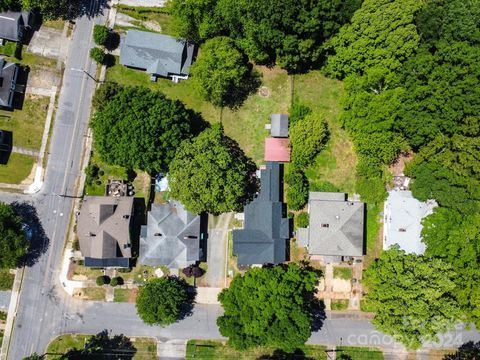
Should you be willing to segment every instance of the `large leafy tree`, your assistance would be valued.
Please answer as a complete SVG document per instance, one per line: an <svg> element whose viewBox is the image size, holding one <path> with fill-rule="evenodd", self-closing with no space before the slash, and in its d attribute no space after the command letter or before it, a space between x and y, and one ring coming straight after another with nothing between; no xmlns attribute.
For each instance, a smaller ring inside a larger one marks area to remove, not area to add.
<svg viewBox="0 0 480 360"><path fill-rule="evenodd" d="M20 0L21 4L24 9L37 10L41 13L44 19L71 19L77 16L81 10L80 5L81 4L80 0Z"/></svg>
<svg viewBox="0 0 480 360"><path fill-rule="evenodd" d="M237 43L248 55L253 60L264 63L277 61L280 66L291 71L303 71L319 61L323 42L337 32L341 25L348 21L350 17L360 4L360 0L311 1L307 0L268 0L259 2L252 0L172 0L172 12L180 34L190 40L199 41L223 34L235 39Z"/></svg>
<svg viewBox="0 0 480 360"><path fill-rule="evenodd" d="M461 310L454 295L457 290L455 282L457 275L449 264L440 259L412 254L408 254L396 247L392 247L381 255L364 273L364 283L368 289L366 299L371 309L376 313L373 323L380 331L391 335L401 342L407 347L413 349L419 348L424 340L437 340L437 334L452 329L454 325L461 317Z"/></svg>
<svg viewBox="0 0 480 360"><path fill-rule="evenodd" d="M244 349L255 346L270 346L290 352L303 345L310 338L312 323L316 314L315 288L318 278L317 273L308 268L292 263L291 264L260 268L254 268L248 271L243 275L236 275L229 288L223 290L219 295L219 299L226 313L216 320L221 334L229 338L229 344L238 349Z"/></svg>
<svg viewBox="0 0 480 360"><path fill-rule="evenodd" d="M235 142L224 134L222 125L217 124L205 130L194 139L183 142L170 165L169 182L172 197L179 200L189 210L198 214L205 212L216 214L241 209L246 202L251 199L256 190L256 181L254 177L256 166L243 152Z"/></svg>
<svg viewBox="0 0 480 360"><path fill-rule="evenodd" d="M136 302L137 311L140 317L146 324L153 325L158 325L165 326L176 322L188 314L193 304L194 294L189 291L188 285L185 281L175 277L164 277L151 280L144 285L140 287Z"/></svg>
<svg viewBox="0 0 480 360"><path fill-rule="evenodd" d="M440 207L435 209L433 214L427 217L423 222L422 238L427 247L426 251L426 255L440 257L446 262L452 265L457 275L455 278L457 288L454 294L457 300L468 320L474 323L478 327L480 327L480 235L480 213L465 216L454 210Z"/></svg>
<svg viewBox="0 0 480 360"><path fill-rule="evenodd" d="M218 37L207 41L203 46L199 57L191 67L191 74L199 86L201 93L206 100L210 101L213 105L221 107L227 106L232 108L241 105L250 92L254 91L259 85L258 77L256 77L252 71L253 68L244 54L238 50L233 40L227 37Z"/></svg>
<svg viewBox="0 0 480 360"><path fill-rule="evenodd" d="M352 74L361 74L367 69L373 67L380 67L394 71L400 68L401 64L413 54L418 47L420 38L414 23L416 13L424 1L410 0L365 0L359 10L352 16L351 23L344 26L329 44L335 54L329 57L327 68L328 72L338 77L342 77Z"/></svg>
<svg viewBox="0 0 480 360"><path fill-rule="evenodd" d="M25 256L29 245L22 227L22 220L10 205L0 202L0 268L16 268L20 259Z"/></svg>
<svg viewBox="0 0 480 360"><path fill-rule="evenodd" d="M114 96L107 101L93 117L91 125L94 133L95 146L103 160L108 163L132 169L139 169L153 172L165 170L177 151L177 149L182 141L192 136L192 115L180 102L167 99L162 93L153 91L140 87L124 87L113 92Z"/></svg>

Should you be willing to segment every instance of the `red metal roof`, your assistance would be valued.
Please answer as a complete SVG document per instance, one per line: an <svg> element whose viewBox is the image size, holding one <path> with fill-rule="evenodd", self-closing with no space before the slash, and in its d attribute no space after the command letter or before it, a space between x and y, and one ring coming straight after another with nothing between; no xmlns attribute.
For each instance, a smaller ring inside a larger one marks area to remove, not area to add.
<svg viewBox="0 0 480 360"><path fill-rule="evenodd" d="M265 158L264 156L265 161L288 162L290 162L290 157L289 138L276 138L270 137L265 139Z"/></svg>

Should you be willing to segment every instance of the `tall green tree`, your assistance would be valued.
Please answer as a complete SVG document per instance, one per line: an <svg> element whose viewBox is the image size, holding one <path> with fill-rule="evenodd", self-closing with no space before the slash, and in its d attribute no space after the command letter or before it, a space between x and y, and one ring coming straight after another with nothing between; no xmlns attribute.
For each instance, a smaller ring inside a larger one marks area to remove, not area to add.
<svg viewBox="0 0 480 360"><path fill-rule="evenodd" d="M238 349L245 349L256 346L269 346L291 352L305 343L311 335L312 322L318 309L314 294L319 275L310 269L291 263L286 265L250 269L243 275L237 274L233 280L229 288L223 290L219 295L219 300L224 309L224 315L217 318L217 324L222 335L228 338L229 344Z"/></svg>
<svg viewBox="0 0 480 360"><path fill-rule="evenodd" d="M185 281L175 277L165 277L153 279L149 281L144 285L140 287L136 302L137 311L140 317L146 324L153 325L158 325L165 326L176 322L186 315L190 310L193 305L194 295L188 291L188 285Z"/></svg>
<svg viewBox="0 0 480 360"><path fill-rule="evenodd" d="M11 205L0 202L0 268L16 268L19 264L19 260L26 255L29 245L22 227L22 220L15 212Z"/></svg>
<svg viewBox="0 0 480 360"><path fill-rule="evenodd" d="M451 265L439 259L411 254L407 254L396 246L382 253L379 259L364 271L363 281L368 290L366 298L370 308L376 313L373 323L377 329L392 336L410 349L415 349L421 347L423 341L437 339L437 334L450 330L461 317L461 310L455 298L456 287L455 280L457 276Z"/></svg>
<svg viewBox="0 0 480 360"><path fill-rule="evenodd" d="M22 8L30 10L38 10L42 15L43 19L47 20L58 19L64 19L66 20L75 18L81 11L81 4L80 0L20 0L21 2Z"/></svg>
<svg viewBox="0 0 480 360"><path fill-rule="evenodd" d="M199 214L205 212L216 214L232 211L240 211L247 201L251 199L256 190L256 182L254 175L256 168L255 164L245 155L236 142L226 136L221 125L217 124L205 130L195 138L191 140L184 141L178 149L175 157L170 165L169 178L170 193L172 198L179 200L189 211Z"/></svg>
<svg viewBox="0 0 480 360"><path fill-rule="evenodd" d="M293 210L301 210L306 205L308 201L309 191L309 183L304 171L294 166L285 174L285 182L288 186L286 195L288 207Z"/></svg>
<svg viewBox="0 0 480 360"><path fill-rule="evenodd" d="M394 71L400 68L401 64L411 56L419 46L420 38L414 23L415 15L422 5L424 1L410 0L365 0L352 17L350 23L342 27L337 35L330 40L329 45L335 55L328 57L327 71L334 76L342 78L351 74L361 74L367 69L373 67L379 67Z"/></svg>
<svg viewBox="0 0 480 360"><path fill-rule="evenodd" d="M193 116L180 102L167 99L162 93L153 91L140 87L125 87L118 90L112 98L93 116L91 125L93 130L95 147L104 161L110 164L117 165L132 169L139 169L151 172L165 171L182 141L191 137L193 129Z"/></svg>
<svg viewBox="0 0 480 360"><path fill-rule="evenodd" d="M249 94L257 89L260 83L258 77L253 71L252 65L248 63L247 57L238 50L233 40L227 37L219 37L206 41L201 50L200 55L191 68L191 74L198 85L200 92L205 99L214 105L220 107L228 106L234 108L242 104Z"/></svg>

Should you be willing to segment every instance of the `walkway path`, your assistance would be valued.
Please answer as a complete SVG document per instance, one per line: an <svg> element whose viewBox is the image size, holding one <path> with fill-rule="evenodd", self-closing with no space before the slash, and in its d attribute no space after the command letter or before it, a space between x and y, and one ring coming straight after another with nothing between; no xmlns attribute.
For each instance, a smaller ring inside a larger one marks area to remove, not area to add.
<svg viewBox="0 0 480 360"><path fill-rule="evenodd" d="M177 339L172 340L157 340L157 358L164 360L169 360L186 359L186 348L187 340Z"/></svg>
<svg viewBox="0 0 480 360"><path fill-rule="evenodd" d="M20 147L14 146L12 148L12 152L15 153L26 155L30 156L35 157L39 156L39 151L34 150Z"/></svg>
<svg viewBox="0 0 480 360"><path fill-rule="evenodd" d="M217 217L209 215L209 233L207 243L207 256L208 270L206 274L206 282L208 287L226 287L226 267L228 259L227 253L228 233L228 227L233 217L233 213L226 213Z"/></svg>

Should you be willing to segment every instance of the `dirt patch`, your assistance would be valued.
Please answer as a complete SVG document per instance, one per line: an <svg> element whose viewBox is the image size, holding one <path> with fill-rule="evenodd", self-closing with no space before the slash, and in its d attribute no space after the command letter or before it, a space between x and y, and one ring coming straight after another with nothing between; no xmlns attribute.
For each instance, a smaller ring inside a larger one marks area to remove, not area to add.
<svg viewBox="0 0 480 360"><path fill-rule="evenodd" d="M409 153L401 154L394 164L390 165L389 169L391 173L395 176L403 176L405 165L413 159L413 153L411 152Z"/></svg>
<svg viewBox="0 0 480 360"><path fill-rule="evenodd" d="M269 88L265 86L264 86L260 87L260 88L258 92L261 97L270 97L270 94L271 92Z"/></svg>
<svg viewBox="0 0 480 360"><path fill-rule="evenodd" d="M158 32L162 32L162 28L158 22L154 21L146 21L142 23L147 29Z"/></svg>
<svg viewBox="0 0 480 360"><path fill-rule="evenodd" d="M130 290L130 294L128 300L129 303L135 303L136 301L136 299L138 295L138 288L137 288Z"/></svg>
<svg viewBox="0 0 480 360"><path fill-rule="evenodd" d="M332 286L333 292L346 293L350 293L351 289L351 284L350 280L346 280L342 279L334 278L332 282Z"/></svg>

